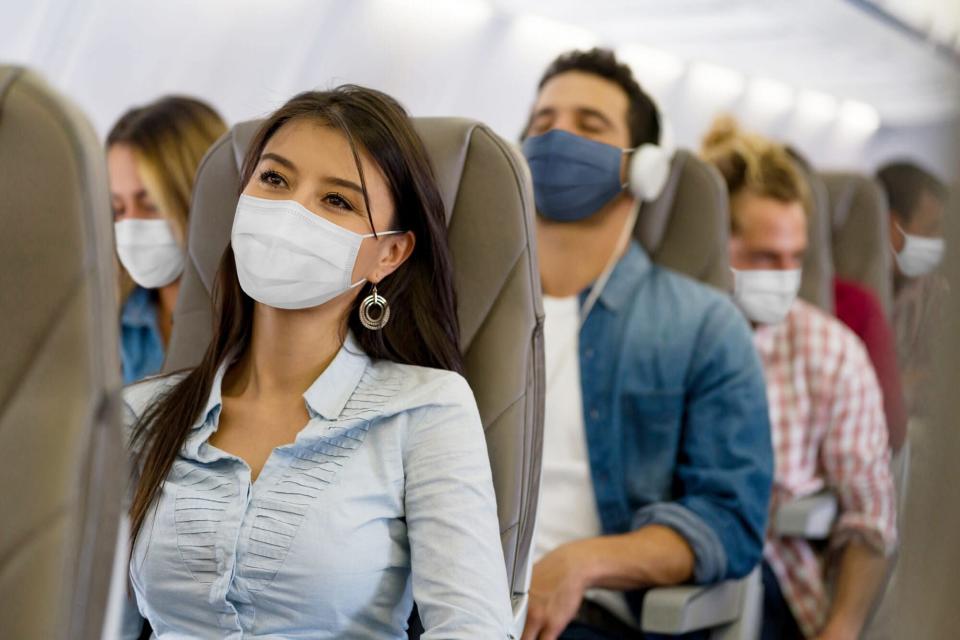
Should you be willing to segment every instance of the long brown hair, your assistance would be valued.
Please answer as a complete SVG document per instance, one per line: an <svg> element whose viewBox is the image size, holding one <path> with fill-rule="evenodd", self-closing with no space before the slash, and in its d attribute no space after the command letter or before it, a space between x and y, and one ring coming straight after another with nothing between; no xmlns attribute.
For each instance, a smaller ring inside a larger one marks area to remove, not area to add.
<svg viewBox="0 0 960 640"><path fill-rule="evenodd" d="M241 190L251 178L267 142L286 122L307 117L342 131L350 143L357 164L365 200L367 196L358 147L368 153L386 177L396 212L396 228L415 233L416 243L410 258L377 286L391 306L391 321L382 331L369 331L359 323L357 308L371 285L365 285L351 307L348 323L364 352L372 358L462 372L463 367L443 203L424 147L403 107L382 92L347 84L330 91L300 93L266 119L252 141L241 170ZM254 301L240 288L231 246L223 253L214 290L214 335L199 365L148 408L135 426L131 446L139 474L130 511L132 538L134 542L183 444L191 426L198 420L208 398L215 375L228 356L242 354L248 348L252 331Z"/></svg>

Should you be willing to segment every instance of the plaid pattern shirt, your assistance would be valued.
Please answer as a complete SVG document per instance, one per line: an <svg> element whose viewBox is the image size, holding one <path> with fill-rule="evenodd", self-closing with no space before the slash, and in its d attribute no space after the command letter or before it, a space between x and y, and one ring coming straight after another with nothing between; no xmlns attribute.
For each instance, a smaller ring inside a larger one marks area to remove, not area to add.
<svg viewBox="0 0 960 640"><path fill-rule="evenodd" d="M771 508L773 514L781 504L829 488L838 497L839 513L828 548L836 551L855 536L884 554L891 554L896 542L895 499L881 393L872 367L862 343L842 323L806 303L797 300L783 324L758 327L753 337L764 367L771 418L775 459L775 478ZM829 610L825 556L804 539L775 537L770 534L763 555L777 577L784 596L805 636L813 637L825 624Z"/></svg>

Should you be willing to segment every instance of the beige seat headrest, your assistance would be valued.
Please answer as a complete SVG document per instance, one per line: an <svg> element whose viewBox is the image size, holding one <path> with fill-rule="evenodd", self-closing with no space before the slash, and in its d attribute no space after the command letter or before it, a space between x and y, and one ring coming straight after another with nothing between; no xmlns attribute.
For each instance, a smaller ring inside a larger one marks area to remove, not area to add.
<svg viewBox="0 0 960 640"><path fill-rule="evenodd" d="M869 176L847 172L826 172L821 174L827 190L831 207L832 256L837 277L857 283L874 293L888 314L892 314L892 258L889 234L887 201L881 186Z"/></svg>
<svg viewBox="0 0 960 640"><path fill-rule="evenodd" d="M119 410L120 370L118 357L116 277L113 267L112 220L103 151L87 119L33 73L21 68L0 66L0 307L0 334L6 338L0 352L0 504L4 505L0 533L0 638L100 638L127 476Z"/></svg>
<svg viewBox="0 0 960 640"><path fill-rule="evenodd" d="M635 236L654 262L705 283L726 291L730 290L731 280L728 251L729 225L729 208L725 185L718 171L711 165L687 151L679 150L673 155L670 174L659 198L643 205L635 231Z"/></svg>

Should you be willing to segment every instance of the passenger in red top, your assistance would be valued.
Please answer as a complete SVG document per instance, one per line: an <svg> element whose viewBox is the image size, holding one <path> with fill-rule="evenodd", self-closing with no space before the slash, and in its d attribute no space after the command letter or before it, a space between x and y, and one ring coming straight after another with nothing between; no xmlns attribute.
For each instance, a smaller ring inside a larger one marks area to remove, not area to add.
<svg viewBox="0 0 960 640"><path fill-rule="evenodd" d="M892 329L879 302L874 294L857 283L834 278L835 315L860 338L866 348L881 387L889 441L892 451L896 454L906 438L907 415L898 367L895 342Z"/></svg>

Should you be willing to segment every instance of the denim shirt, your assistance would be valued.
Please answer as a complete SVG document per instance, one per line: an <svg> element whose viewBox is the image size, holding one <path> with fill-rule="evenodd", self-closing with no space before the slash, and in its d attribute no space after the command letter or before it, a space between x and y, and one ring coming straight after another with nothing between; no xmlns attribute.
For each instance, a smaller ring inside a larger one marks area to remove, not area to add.
<svg viewBox="0 0 960 640"><path fill-rule="evenodd" d="M151 291L138 286L131 293L122 306L121 321L120 350L122 367L123 383L127 385L159 372L164 362L165 355L162 337L159 331L156 302Z"/></svg>
<svg viewBox="0 0 960 640"><path fill-rule="evenodd" d="M220 367L201 415L192 426L136 541L128 569L134 600L126 606L123 638L137 639L145 617L157 639L208 638L334 638L406 640L406 622L416 600L426 639L513 638L513 622L489 460L477 405L466 381L455 373L367 358L351 335L331 364L303 394L309 420L292 443L275 448L254 481L247 463L208 442L218 427L222 407L221 384L227 366ZM131 429L143 412L185 374L148 379L125 390L126 424Z"/></svg>
<svg viewBox="0 0 960 640"><path fill-rule="evenodd" d="M580 360L584 415L591 472L603 534L618 534L656 524L670 527L684 537L695 553L694 582L704 584L747 575L762 556L773 470L771 435L763 374L746 320L725 295L652 263L643 250L634 242L617 266L580 332ZM637 612L637 593L627 597Z"/></svg>

